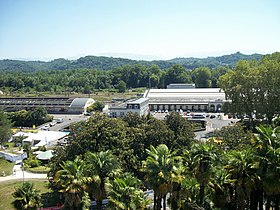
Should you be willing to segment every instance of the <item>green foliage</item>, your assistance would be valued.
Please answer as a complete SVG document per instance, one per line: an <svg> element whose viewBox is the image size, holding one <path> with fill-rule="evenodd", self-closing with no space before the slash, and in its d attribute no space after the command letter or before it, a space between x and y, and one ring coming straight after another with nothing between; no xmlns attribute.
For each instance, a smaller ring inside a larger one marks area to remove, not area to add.
<svg viewBox="0 0 280 210"><path fill-rule="evenodd" d="M56 155L51 161L50 177L54 177L52 188L64 193L67 205L81 207L83 200L87 201L88 196L97 198L99 210L101 205L100 201L105 198L109 198L114 209L141 209L145 206L140 187L152 188L155 193L155 209L166 208L167 202L171 209L255 209L259 206L264 206L268 209L279 205L280 191L279 172L280 166L280 127L267 127L261 126L257 128L258 134L246 133L240 125L227 127L216 134L222 139L222 143L218 144L214 142L196 142L191 140L193 134L183 118L174 113L165 121L159 121L151 116L141 117L131 114L122 119L113 119L101 114L93 114L88 121L75 124L69 137L69 145L56 150ZM166 194L170 195L168 201ZM164 205L160 206L162 200Z"/></svg>
<svg viewBox="0 0 280 210"><path fill-rule="evenodd" d="M238 53L223 57L201 59L191 58L187 59L181 58L175 59L168 61L137 61L126 59L89 56L73 61L62 59L56 59L50 62L32 61L22 61L0 60L0 85L6 94L25 93L49 92L57 94L66 94L70 92L75 92L87 94L93 93L98 89L109 89L115 87L122 93L125 88L151 87L162 88L171 83L192 83L191 72L186 69L192 70L201 67L205 67L210 68L212 76L211 78L202 79L203 84L197 81L198 85L204 87L211 87L211 82L213 87L217 87L217 81L220 76L227 72L229 67L233 67L238 60L258 60L263 56L259 55L248 56ZM266 59L271 59L268 55Z"/></svg>
<svg viewBox="0 0 280 210"><path fill-rule="evenodd" d="M214 68L220 65L223 65L233 67L237 61L242 60L258 60L263 56L259 54L245 55L238 52L230 55L226 55L218 57L198 58L176 58L171 60L165 61L138 61L129 59L108 57L100 56L86 56L72 61L64 59L55 59L51 61L47 62L39 61L34 61L4 60L0 60L0 71L10 72L11 71L16 71L29 72L51 70L60 70L84 68L90 69L109 70L127 65L131 65L140 64L147 66L151 66L156 65L163 69L171 66L175 64L180 64L189 69L193 69L197 68L201 66L206 66L210 68Z"/></svg>
<svg viewBox="0 0 280 210"><path fill-rule="evenodd" d="M214 135L215 137L213 138L216 138L222 142L220 144L223 149L227 149L231 150L240 148L248 146L253 137L253 134L249 131L246 132L244 127L241 126L243 125L237 124L233 126L227 126L222 128L221 130L215 131Z"/></svg>
<svg viewBox="0 0 280 210"><path fill-rule="evenodd" d="M189 71L188 71L182 66L178 64L177 64L168 69L165 75L165 86L166 86L172 83L191 83L191 77Z"/></svg>
<svg viewBox="0 0 280 210"><path fill-rule="evenodd" d="M29 155L29 156L28 158L24 160L25 167L30 168L32 168L37 167L41 165L41 161L37 159L34 155ZM27 145L26 143L25 145Z"/></svg>
<svg viewBox="0 0 280 210"><path fill-rule="evenodd" d="M30 210L32 209L36 209L41 206L40 198L40 194L38 190L34 189L33 185L34 184L29 182L25 182L18 188L17 188L13 195L15 199L14 204L17 209L26 209Z"/></svg>
<svg viewBox="0 0 280 210"><path fill-rule="evenodd" d="M126 83L124 81L120 80L116 85L115 87L118 91L120 93L124 93L126 90Z"/></svg>
<svg viewBox="0 0 280 210"><path fill-rule="evenodd" d="M144 192L138 188L141 186L141 181L134 177L130 174L125 174L120 177L115 179L106 185L108 193L109 203L109 207L120 210L131 209L146 209L146 207L149 202L145 197Z"/></svg>
<svg viewBox="0 0 280 210"><path fill-rule="evenodd" d="M65 198L65 202L64 205L69 208L70 207L78 208L81 204L83 199L83 197L85 194L86 183L87 181L85 176L84 175L85 169L83 161L78 157L73 161L68 161L64 162L61 166L62 169L60 170L55 174L54 181L57 186L63 194Z"/></svg>
<svg viewBox="0 0 280 210"><path fill-rule="evenodd" d="M15 112L8 113L9 117L14 124L15 126L32 127L33 125L37 126L43 124L52 120L54 118L47 114L47 111L43 108L39 107L41 108L38 108L33 111L29 111L23 110Z"/></svg>
<svg viewBox="0 0 280 210"><path fill-rule="evenodd" d="M280 60L279 62L280 53L276 53L264 57L258 62L242 61L238 62L234 70L228 72L224 75L220 77L219 81L219 85L223 88L226 94L228 99L232 100L232 103L228 104L228 110L230 113L237 114L241 116L245 114L249 117L252 126L253 128L253 116L256 115L256 118L262 119L266 117L270 124L275 113L279 113L280 109L280 103L278 102L280 97L280 88L279 90L280 82Z"/></svg>
<svg viewBox="0 0 280 210"><path fill-rule="evenodd" d="M97 111L102 112L102 111L105 106L105 104L104 103L100 101L96 101L96 102L92 104L92 105L87 108L87 112L90 113L94 111Z"/></svg>
<svg viewBox="0 0 280 210"><path fill-rule="evenodd" d="M0 135L1 133L0 138L0 146L4 145L5 141L6 143L7 141L10 137L12 133L11 129L12 125L11 121L10 121L8 116L4 111L0 109Z"/></svg>
<svg viewBox="0 0 280 210"><path fill-rule="evenodd" d="M185 119L180 115L176 112L173 112L167 117L166 122L166 123L169 128L169 129L173 131L175 136L174 143L170 148L174 149L178 149L179 151L183 148L185 147L189 148L194 138L194 134L193 129L190 123L190 122Z"/></svg>
<svg viewBox="0 0 280 210"><path fill-rule="evenodd" d="M194 78L195 84L197 88L208 88L212 87L211 74L211 72L209 68L203 67L202 67L195 69L192 73L192 74Z"/></svg>

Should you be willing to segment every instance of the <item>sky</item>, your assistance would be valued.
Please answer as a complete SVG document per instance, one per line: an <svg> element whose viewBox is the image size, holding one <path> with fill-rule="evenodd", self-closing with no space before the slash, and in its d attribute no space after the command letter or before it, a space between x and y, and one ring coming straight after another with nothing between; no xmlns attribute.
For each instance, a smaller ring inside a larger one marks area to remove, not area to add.
<svg viewBox="0 0 280 210"><path fill-rule="evenodd" d="M49 60L58 58L75 59L88 55L122 57L147 60L160 59L169 59L177 57L199 57L216 56L234 53L238 51L245 54L260 53L265 54L280 51L280 0L275 0L0 0L0 59Z"/></svg>

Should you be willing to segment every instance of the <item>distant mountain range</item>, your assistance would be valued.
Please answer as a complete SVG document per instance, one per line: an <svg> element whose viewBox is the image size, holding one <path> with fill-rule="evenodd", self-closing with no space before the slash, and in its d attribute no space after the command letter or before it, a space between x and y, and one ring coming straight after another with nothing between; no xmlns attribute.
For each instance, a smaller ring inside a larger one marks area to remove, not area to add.
<svg viewBox="0 0 280 210"><path fill-rule="evenodd" d="M264 55L258 54L246 55L239 52L237 53L215 57L199 58L176 58L169 60L156 60L152 61L134 60L130 59L109 57L99 56L88 56L82 57L76 60L69 60L61 58L53 60L48 62L42 61L32 61L10 60L6 59L4 60L0 60L0 71L24 71L29 72L49 70L61 70L72 69L85 68L103 70L111 70L115 68L120 67L127 65L141 64L147 66L158 65L162 69L168 68L175 64L179 64L183 66L188 69L193 69L202 66L206 66L212 68L219 66L226 66L233 67L237 61L242 60L259 60Z"/></svg>

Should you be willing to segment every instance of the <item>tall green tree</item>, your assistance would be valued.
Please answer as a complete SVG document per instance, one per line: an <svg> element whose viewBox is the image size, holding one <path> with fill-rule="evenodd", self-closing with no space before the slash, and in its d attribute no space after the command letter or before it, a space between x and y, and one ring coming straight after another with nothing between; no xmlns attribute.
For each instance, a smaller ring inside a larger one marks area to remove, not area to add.
<svg viewBox="0 0 280 210"><path fill-rule="evenodd" d="M188 121L182 117L179 113L173 112L167 117L166 122L166 123L170 130L172 130L174 133L175 138L172 140L173 144L171 148L172 149L177 149L181 151L183 151L183 148L190 148L190 146L194 138L194 133L193 128L189 121Z"/></svg>
<svg viewBox="0 0 280 210"><path fill-rule="evenodd" d="M54 181L60 192L62 192L65 198L65 202L64 205L70 209L75 210L75 209L79 209L81 206L82 200L89 180L85 175L85 166L83 160L80 159L80 157L76 157L74 161L69 161L64 162L61 166L62 169L56 172L54 179Z"/></svg>
<svg viewBox="0 0 280 210"><path fill-rule="evenodd" d="M181 65L177 64L167 69L165 77L165 87L170 84L173 83L189 83L191 82L191 78L190 73Z"/></svg>
<svg viewBox="0 0 280 210"><path fill-rule="evenodd" d="M279 62L280 53L274 53L274 54L266 56L261 60L259 62L239 61L236 66L234 70L228 72L224 75L219 78L219 86L225 91L227 98L232 101L228 107L228 112L235 114L243 115L246 114L249 118L253 128L253 118L254 114L257 118L267 118L270 124L273 118L274 114L280 111L280 107L279 103L280 93L279 87L280 83L280 60Z"/></svg>
<svg viewBox="0 0 280 210"><path fill-rule="evenodd" d="M154 209L158 210L161 209L161 202L163 202L163 209L166 210L166 199L167 193L172 191L173 182L179 181L180 173L179 168L180 170L179 163L179 157L174 155L176 154L170 151L166 145L162 144L156 147L150 146L150 150L146 150L148 154L147 159L143 163L143 170L146 174L145 178L150 186L154 191Z"/></svg>
<svg viewBox="0 0 280 210"><path fill-rule="evenodd" d="M0 137L0 141L1 145L4 145L5 141L6 143L10 137L12 133L11 128L12 128L12 124L8 116L4 111L0 109L0 135L1 133Z"/></svg>
<svg viewBox="0 0 280 210"><path fill-rule="evenodd" d="M214 144L201 143L199 144L193 144L192 147L189 152L186 152L186 161L188 164L189 169L193 172L195 177L200 185L199 193L199 197L198 204L202 207L206 207L205 190L210 180L213 175L213 168L218 158L217 153L217 149Z"/></svg>
<svg viewBox="0 0 280 210"><path fill-rule="evenodd" d="M137 210L146 209L146 207L149 202L150 201L146 200L144 192L140 189L141 183L142 185L141 181L134 177L130 174L126 174L124 175L116 178L107 184L106 186L108 190L108 197L110 202L109 205L111 207L118 210Z"/></svg>
<svg viewBox="0 0 280 210"><path fill-rule="evenodd" d="M205 67L200 67L196 69L192 72L192 74L194 78L195 84L197 88L208 88L212 87L211 74L211 72L209 68Z"/></svg>
<svg viewBox="0 0 280 210"><path fill-rule="evenodd" d="M104 151L106 152L100 151L102 152L95 153L87 152L85 155L85 161L87 165L86 170L86 172L87 176L93 178L90 180L92 180L90 184L89 183L90 190L93 194L97 204L97 210L101 210L102 208L102 200L106 198L107 198L107 193L105 187L106 183L108 183L109 179L114 177L119 174L121 169L118 161L116 157L109 151Z"/></svg>
<svg viewBox="0 0 280 210"><path fill-rule="evenodd" d="M115 87L118 91L120 93L124 93L126 90L126 83L122 80L120 80Z"/></svg>

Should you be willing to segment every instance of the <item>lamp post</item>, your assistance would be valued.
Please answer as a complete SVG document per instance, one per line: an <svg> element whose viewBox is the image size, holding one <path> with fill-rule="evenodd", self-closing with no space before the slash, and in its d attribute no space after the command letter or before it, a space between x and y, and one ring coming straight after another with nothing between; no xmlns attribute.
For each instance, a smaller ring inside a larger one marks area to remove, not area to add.
<svg viewBox="0 0 280 210"><path fill-rule="evenodd" d="M23 183L24 181L24 163L22 161L21 168L22 166L23 178Z"/></svg>

